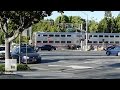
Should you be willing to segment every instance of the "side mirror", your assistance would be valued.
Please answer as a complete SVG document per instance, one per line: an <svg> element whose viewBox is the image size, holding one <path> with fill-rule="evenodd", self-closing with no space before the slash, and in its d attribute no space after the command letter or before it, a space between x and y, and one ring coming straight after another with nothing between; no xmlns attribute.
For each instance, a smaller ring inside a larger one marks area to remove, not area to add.
<svg viewBox="0 0 120 90"><path fill-rule="evenodd" d="M35 48L35 51L38 52L39 50L39 48Z"/></svg>

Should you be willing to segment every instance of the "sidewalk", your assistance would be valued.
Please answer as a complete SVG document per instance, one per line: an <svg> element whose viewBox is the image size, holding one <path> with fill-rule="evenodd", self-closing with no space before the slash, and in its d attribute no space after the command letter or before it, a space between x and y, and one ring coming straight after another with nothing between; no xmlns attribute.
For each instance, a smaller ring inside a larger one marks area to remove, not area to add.
<svg viewBox="0 0 120 90"><path fill-rule="evenodd" d="M0 79L24 79L23 76L15 74L0 74Z"/></svg>

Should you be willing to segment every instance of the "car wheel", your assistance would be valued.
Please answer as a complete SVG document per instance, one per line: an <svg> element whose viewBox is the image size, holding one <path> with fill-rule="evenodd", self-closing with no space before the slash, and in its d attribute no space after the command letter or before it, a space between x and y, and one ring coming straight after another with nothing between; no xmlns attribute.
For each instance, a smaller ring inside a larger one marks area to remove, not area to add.
<svg viewBox="0 0 120 90"><path fill-rule="evenodd" d="M41 63L41 59L37 59L36 63L39 64L37 63Z"/></svg>
<svg viewBox="0 0 120 90"><path fill-rule="evenodd" d="M110 52L106 52L107 56L111 55L110 54Z"/></svg>
<svg viewBox="0 0 120 90"><path fill-rule="evenodd" d="M55 48L51 48L51 51L55 50L53 49Z"/></svg>

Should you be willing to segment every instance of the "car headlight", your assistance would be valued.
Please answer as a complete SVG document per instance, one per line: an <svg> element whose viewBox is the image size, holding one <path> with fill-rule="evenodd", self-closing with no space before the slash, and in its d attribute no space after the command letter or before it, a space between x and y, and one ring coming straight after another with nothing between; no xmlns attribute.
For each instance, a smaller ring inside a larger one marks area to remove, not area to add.
<svg viewBox="0 0 120 90"><path fill-rule="evenodd" d="M29 57L27 56L23 56L23 59L29 59Z"/></svg>

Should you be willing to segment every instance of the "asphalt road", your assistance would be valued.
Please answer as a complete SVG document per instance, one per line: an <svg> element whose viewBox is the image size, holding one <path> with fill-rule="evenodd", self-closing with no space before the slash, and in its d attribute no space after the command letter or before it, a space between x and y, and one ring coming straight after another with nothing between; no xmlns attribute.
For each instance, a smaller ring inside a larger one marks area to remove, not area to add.
<svg viewBox="0 0 120 90"><path fill-rule="evenodd" d="M69 50L66 50L62 51L44 51L38 52L41 54L42 58L42 63L38 64L29 64L29 65L32 70L30 71L18 71L13 75L4 75L0 74L0 79L120 79L120 56L107 56L105 55L105 51L90 51L82 52L84 51L79 51L73 50L75 51ZM1 63L4 63L4 60L1 60Z"/></svg>
<svg viewBox="0 0 120 90"><path fill-rule="evenodd" d="M120 57L118 56L106 56L104 51L89 51L85 52L79 51L73 51L67 50L65 51L41 51L40 53L42 57L42 63L40 64L29 64L30 68L31 66L32 71L22 72L15 72L19 75L23 76L23 78L28 79L117 79L119 78L120 80Z"/></svg>

